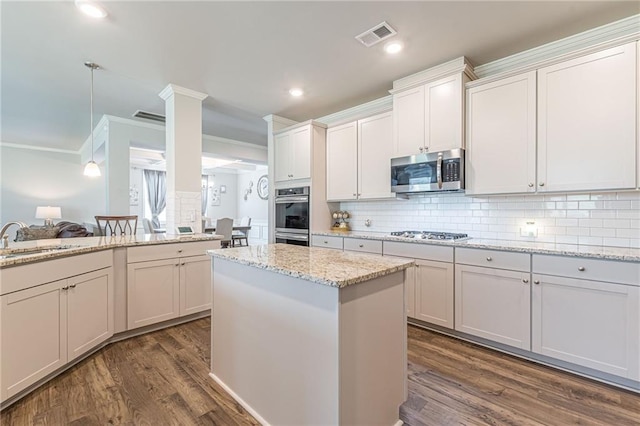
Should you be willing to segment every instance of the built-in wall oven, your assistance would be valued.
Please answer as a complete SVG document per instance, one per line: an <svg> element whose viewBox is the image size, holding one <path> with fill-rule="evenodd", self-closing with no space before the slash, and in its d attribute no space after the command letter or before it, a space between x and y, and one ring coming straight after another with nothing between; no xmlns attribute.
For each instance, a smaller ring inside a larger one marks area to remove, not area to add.
<svg viewBox="0 0 640 426"><path fill-rule="evenodd" d="M276 243L282 243L305 246L309 246L309 187L299 187L295 188L279 189L276 191L275 204L275 237Z"/></svg>

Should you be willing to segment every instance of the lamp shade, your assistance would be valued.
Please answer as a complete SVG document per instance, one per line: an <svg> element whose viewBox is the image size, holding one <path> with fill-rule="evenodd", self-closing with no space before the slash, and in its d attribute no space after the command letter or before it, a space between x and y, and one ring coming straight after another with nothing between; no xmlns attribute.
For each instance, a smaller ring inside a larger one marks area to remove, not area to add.
<svg viewBox="0 0 640 426"><path fill-rule="evenodd" d="M84 175L90 177L97 177L101 176L101 173L98 165L92 160L87 163L84 170Z"/></svg>
<svg viewBox="0 0 640 426"><path fill-rule="evenodd" d="M36 210L35 219L61 219L61 207L42 206L38 206Z"/></svg>

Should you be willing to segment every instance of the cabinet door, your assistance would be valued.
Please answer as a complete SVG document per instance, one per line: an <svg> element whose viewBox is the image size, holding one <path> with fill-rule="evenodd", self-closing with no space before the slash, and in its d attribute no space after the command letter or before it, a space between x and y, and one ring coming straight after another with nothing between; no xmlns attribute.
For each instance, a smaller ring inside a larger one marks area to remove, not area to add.
<svg viewBox="0 0 640 426"><path fill-rule="evenodd" d="M538 70L538 191L562 191L635 188L636 132L636 51L635 42L544 68Z"/></svg>
<svg viewBox="0 0 640 426"><path fill-rule="evenodd" d="M290 131L275 136L274 141L274 145L275 167L274 166L275 181L285 181L291 179L292 170L291 172L290 158L292 149L292 139Z"/></svg>
<svg viewBox="0 0 640 426"><path fill-rule="evenodd" d="M394 157L419 154L424 147L425 133L425 118L424 109L425 105L424 96L424 85L404 92L397 93L393 95L393 130Z"/></svg>
<svg viewBox="0 0 640 426"><path fill-rule="evenodd" d="M430 152L435 152L459 148L463 148L463 106L462 73L429 83L425 86L424 95L425 105L424 109L425 117L425 148Z"/></svg>
<svg viewBox="0 0 640 426"><path fill-rule="evenodd" d="M66 286L67 280L63 280L0 296L0 329L2 350L0 354L0 376L1 390L0 399L4 401L67 363L67 314L66 297L62 288Z"/></svg>
<svg viewBox="0 0 640 426"><path fill-rule="evenodd" d="M311 177L311 126L307 126L292 131L292 146L290 158L290 168L292 176L292 179L305 179Z"/></svg>
<svg viewBox="0 0 640 426"><path fill-rule="evenodd" d="M453 264L449 263L419 260L416 260L416 293L415 318L444 327L453 329L454 325L454 281Z"/></svg>
<svg viewBox="0 0 640 426"><path fill-rule="evenodd" d="M555 358L634 380L640 380L640 287L543 275L534 275L532 314L532 348L534 352Z"/></svg>
<svg viewBox="0 0 640 426"><path fill-rule="evenodd" d="M179 313L179 259L169 259L167 260L141 262L128 265L127 284L127 300L128 326L129 330L178 317Z"/></svg>
<svg viewBox="0 0 640 426"><path fill-rule="evenodd" d="M391 192L390 160L393 155L392 134L393 113L389 112L358 121L358 199L370 199L389 198L393 196Z"/></svg>
<svg viewBox="0 0 640 426"><path fill-rule="evenodd" d="M211 273L211 259L208 255L180 259L180 315L183 316L211 309L212 292Z"/></svg>
<svg viewBox="0 0 640 426"><path fill-rule="evenodd" d="M107 268L68 279L67 302L67 327L68 361L72 360L103 342L113 335L114 323L114 291L113 268Z"/></svg>
<svg viewBox="0 0 640 426"><path fill-rule="evenodd" d="M327 201L356 199L357 193L358 134L357 122L353 122L327 130Z"/></svg>
<svg viewBox="0 0 640 426"><path fill-rule="evenodd" d="M472 195L536 192L535 168L536 164L536 71L527 73L472 88L467 91L468 119L466 153L466 193Z"/></svg>
<svg viewBox="0 0 640 426"><path fill-rule="evenodd" d="M525 273L462 265L456 264L455 283L455 329L459 331L530 351L530 295L529 274Z"/></svg>

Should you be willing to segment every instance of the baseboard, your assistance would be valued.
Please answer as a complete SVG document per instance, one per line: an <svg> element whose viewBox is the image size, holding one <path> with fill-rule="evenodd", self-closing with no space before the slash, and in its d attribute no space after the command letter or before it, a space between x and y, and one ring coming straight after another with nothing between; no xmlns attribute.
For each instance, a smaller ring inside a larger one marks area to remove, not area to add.
<svg viewBox="0 0 640 426"><path fill-rule="evenodd" d="M271 425L263 418L247 403L240 397L229 387L220 379L212 372L208 375L219 385L238 403L262 425L267 426Z"/></svg>

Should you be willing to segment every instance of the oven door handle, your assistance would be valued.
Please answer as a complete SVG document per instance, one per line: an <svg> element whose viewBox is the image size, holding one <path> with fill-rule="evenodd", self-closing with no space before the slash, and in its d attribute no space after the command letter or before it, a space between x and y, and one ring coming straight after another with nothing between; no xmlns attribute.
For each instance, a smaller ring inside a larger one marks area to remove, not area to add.
<svg viewBox="0 0 640 426"><path fill-rule="evenodd" d="M298 203L308 203L309 201L308 197L288 197L284 198L276 198L275 203L277 204Z"/></svg>
<svg viewBox="0 0 640 426"><path fill-rule="evenodd" d="M283 233L276 233L275 236L276 239L280 238L301 241L308 241L308 235L289 234Z"/></svg>

